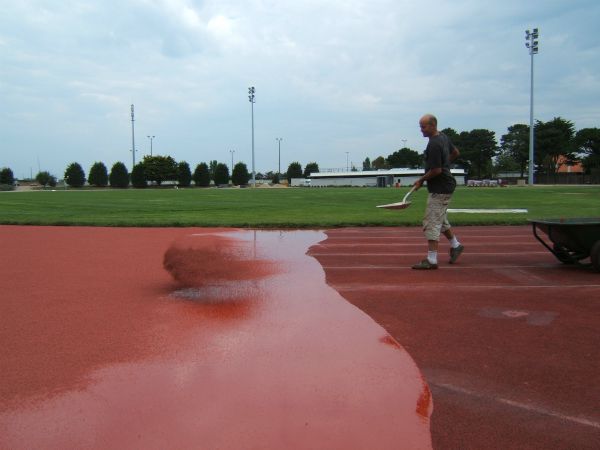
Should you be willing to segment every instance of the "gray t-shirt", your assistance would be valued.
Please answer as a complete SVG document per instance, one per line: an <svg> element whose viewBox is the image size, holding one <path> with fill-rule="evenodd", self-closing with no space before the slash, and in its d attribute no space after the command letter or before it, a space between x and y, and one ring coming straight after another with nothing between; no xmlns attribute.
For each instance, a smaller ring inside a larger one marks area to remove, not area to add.
<svg viewBox="0 0 600 450"><path fill-rule="evenodd" d="M456 182L450 171L450 165L449 156L452 148L454 147L449 137L440 132L438 135L430 137L427 147L424 153L425 159L425 171L436 168L442 168L442 173L431 179L427 180L427 188L430 193L450 194L454 192L456 186Z"/></svg>

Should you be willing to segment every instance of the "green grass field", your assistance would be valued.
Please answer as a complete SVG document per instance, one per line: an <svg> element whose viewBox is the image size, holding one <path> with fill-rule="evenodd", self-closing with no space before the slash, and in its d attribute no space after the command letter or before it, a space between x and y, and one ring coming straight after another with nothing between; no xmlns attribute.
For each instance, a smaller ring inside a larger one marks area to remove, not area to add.
<svg viewBox="0 0 600 450"><path fill-rule="evenodd" d="M8 192L0 192L0 224L119 226L202 226L289 228L317 228L347 226L377 226L420 225L427 195L425 188L413 194L411 207L400 211L377 209L376 205L400 201L409 188L306 188L190 189L149 189L141 190L85 189ZM546 186L524 187L511 186L504 188L476 188L458 187L450 208L528 208L528 214L450 214L450 222L457 225L504 224L526 224L528 219L545 218L600 217L600 186Z"/></svg>

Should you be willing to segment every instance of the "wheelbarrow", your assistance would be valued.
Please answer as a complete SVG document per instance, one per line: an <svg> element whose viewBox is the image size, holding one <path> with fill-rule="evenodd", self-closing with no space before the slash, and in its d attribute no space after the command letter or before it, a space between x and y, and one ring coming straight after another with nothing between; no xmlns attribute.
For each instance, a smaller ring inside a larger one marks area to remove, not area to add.
<svg viewBox="0 0 600 450"><path fill-rule="evenodd" d="M531 220L534 236L545 247L561 262L565 264L574 264L587 267L592 267L595 271L600 272L600 218L570 218L568 219L549 219ZM547 239L541 238L539 230L547 235ZM586 258L590 258L588 263Z"/></svg>

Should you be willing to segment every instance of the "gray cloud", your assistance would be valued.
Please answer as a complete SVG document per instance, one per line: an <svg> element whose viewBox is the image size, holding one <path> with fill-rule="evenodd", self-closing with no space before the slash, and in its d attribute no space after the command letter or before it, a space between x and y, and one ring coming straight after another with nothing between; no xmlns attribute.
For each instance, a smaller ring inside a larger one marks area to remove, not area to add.
<svg viewBox="0 0 600 450"><path fill-rule="evenodd" d="M23 1L3 5L0 21L0 94L3 100L0 109L0 166L10 166L18 177L37 171L37 163L60 177L68 163L78 160L86 170L98 159L109 165L120 160L131 166L129 105L135 103L138 158L150 149L145 135L155 135L154 148L193 165L213 159L230 162L230 149L236 149L235 158L250 164L250 105L245 94L248 86L257 86L255 110L257 171L277 169L277 137L283 137L281 163L317 161L321 167L345 167L346 150L354 163L396 151L404 138L413 149L420 150L424 144L416 123L423 112L437 113L442 125L462 130L489 128L500 136L511 124L529 121L529 58L524 43L524 29L539 26L541 33L540 55L536 56L536 117L544 121L558 115L574 121L577 128L599 126L598 98L600 37L593 19L599 16L600 5L592 1L506 1L492 4L472 0L423 2L390 0L301 1L233 0L132 0L85 2Z"/></svg>

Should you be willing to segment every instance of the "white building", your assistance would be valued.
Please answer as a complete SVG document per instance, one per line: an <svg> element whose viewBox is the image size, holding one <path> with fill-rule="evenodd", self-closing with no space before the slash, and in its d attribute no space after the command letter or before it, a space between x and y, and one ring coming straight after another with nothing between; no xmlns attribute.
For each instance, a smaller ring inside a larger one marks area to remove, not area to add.
<svg viewBox="0 0 600 450"><path fill-rule="evenodd" d="M346 186L369 187L406 186L410 186L419 178L424 174L424 169L415 169L395 168L397 169L347 172L325 172L311 173L309 177L311 187L325 187ZM458 185L465 185L464 179L465 173L464 169L451 169L451 172L454 176Z"/></svg>

